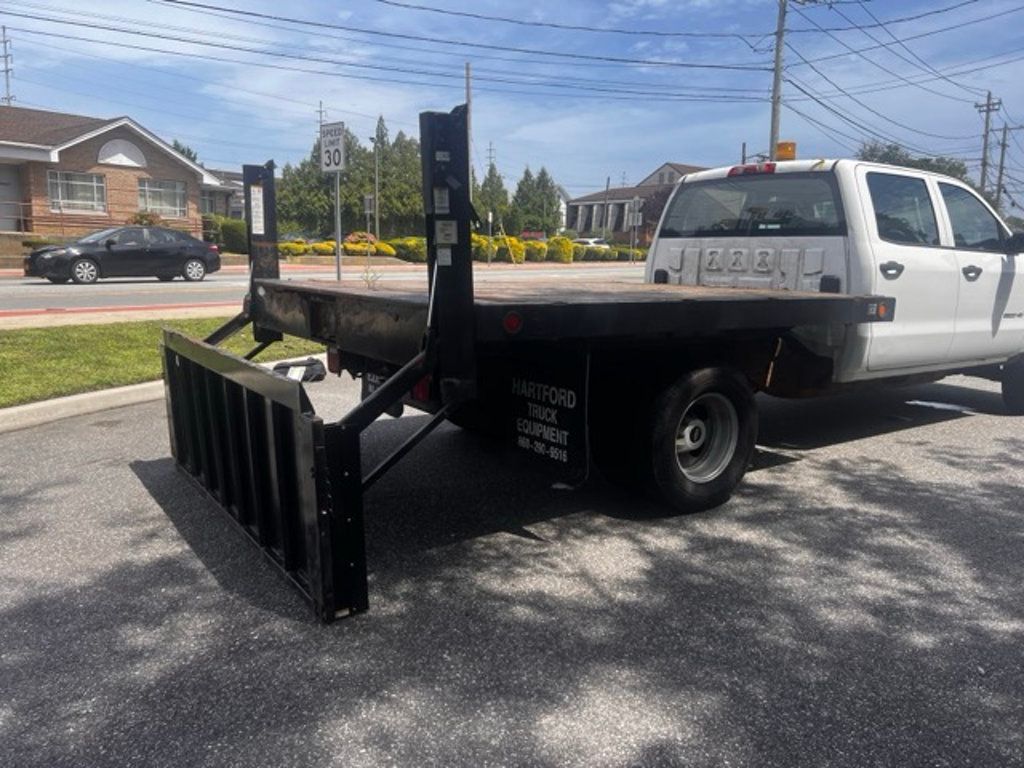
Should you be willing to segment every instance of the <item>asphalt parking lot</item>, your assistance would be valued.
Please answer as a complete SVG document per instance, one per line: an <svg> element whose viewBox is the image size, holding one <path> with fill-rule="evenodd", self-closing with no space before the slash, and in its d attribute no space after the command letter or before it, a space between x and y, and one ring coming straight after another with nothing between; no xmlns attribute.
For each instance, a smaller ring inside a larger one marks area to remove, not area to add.
<svg viewBox="0 0 1024 768"><path fill-rule="evenodd" d="M518 456L453 428L441 428L367 496L371 611L325 628L247 541L175 470L169 457L162 402L130 406L0 436L0 766L519 766L1024 766L1024 418L1005 417L995 385L959 378L932 385L796 403L765 400L756 462L737 496L721 509L689 517L672 516L595 478L575 491L556 490ZM367 464L414 429L421 416L380 422L368 433ZM309 387L319 410L335 417L352 395L351 384L334 379Z"/></svg>

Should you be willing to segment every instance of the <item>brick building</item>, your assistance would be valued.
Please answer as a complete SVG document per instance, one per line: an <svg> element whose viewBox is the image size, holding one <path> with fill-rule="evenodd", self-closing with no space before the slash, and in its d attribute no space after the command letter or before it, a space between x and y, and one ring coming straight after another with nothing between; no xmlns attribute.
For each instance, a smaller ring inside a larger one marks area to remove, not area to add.
<svg viewBox="0 0 1024 768"><path fill-rule="evenodd" d="M106 119L0 105L0 231L29 232L45 235L75 235L122 224L139 212L157 213L167 225L201 235L203 208L227 213L235 187L187 158L129 117Z"/></svg>

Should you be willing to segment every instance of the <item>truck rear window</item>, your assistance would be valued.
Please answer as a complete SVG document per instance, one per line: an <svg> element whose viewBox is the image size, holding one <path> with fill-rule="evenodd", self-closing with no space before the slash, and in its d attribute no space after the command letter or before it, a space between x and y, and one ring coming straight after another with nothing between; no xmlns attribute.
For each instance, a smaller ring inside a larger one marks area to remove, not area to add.
<svg viewBox="0 0 1024 768"><path fill-rule="evenodd" d="M790 173L783 174L748 175L684 184L672 200L659 233L661 237L748 237L845 235L845 222L833 174L813 173Z"/></svg>

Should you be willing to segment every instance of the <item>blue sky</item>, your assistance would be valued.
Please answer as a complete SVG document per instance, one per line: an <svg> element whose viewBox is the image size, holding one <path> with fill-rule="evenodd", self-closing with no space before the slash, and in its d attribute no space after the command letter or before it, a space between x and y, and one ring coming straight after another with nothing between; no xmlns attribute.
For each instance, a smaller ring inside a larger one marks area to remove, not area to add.
<svg viewBox="0 0 1024 768"><path fill-rule="evenodd" d="M420 110L449 108L464 99L464 63L473 67L474 164L482 172L490 146L510 189L526 167L546 166L573 197L616 184L637 182L664 161L709 165L737 163L743 141L751 153L767 151L775 0L562 0L556 3L533 0L294 0L290 2L194 0L205 5L283 17L277 20L151 0L0 0L0 23L6 24L14 55L12 90L17 104L105 117L127 114L168 140L176 138L195 148L210 167L236 168L246 162L295 161L308 153L316 130L318 104L322 99L329 121L343 120L361 137L369 137L379 113L392 131L415 132ZM843 1L831 6L790 4L781 138L797 141L800 157L849 156L865 138L892 138L920 152L964 157L976 175L981 155L982 118L973 105L989 90L1004 102L992 125L1024 120L1024 3L1007 0ZM1024 131L1017 131L1008 145L1009 187L1024 204ZM438 13L424 8L502 17L527 24ZM336 26L319 28L286 18ZM532 23L581 27L574 30ZM995 140L989 155L999 159Z"/></svg>

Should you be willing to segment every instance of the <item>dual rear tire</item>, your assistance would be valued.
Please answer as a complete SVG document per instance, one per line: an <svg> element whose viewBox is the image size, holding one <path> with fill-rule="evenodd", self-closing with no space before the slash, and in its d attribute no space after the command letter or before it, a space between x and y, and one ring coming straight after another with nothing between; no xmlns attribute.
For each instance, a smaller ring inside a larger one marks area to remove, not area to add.
<svg viewBox="0 0 1024 768"><path fill-rule="evenodd" d="M757 436L758 420L753 391L745 377L731 368L708 367L687 372L657 393L654 397L624 418L595 425L593 452L595 463L609 479L620 485L643 488L679 512L690 513L716 507L727 501L749 465Z"/></svg>

